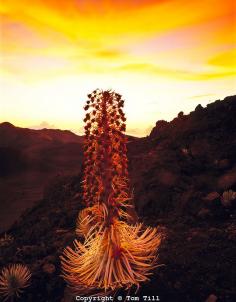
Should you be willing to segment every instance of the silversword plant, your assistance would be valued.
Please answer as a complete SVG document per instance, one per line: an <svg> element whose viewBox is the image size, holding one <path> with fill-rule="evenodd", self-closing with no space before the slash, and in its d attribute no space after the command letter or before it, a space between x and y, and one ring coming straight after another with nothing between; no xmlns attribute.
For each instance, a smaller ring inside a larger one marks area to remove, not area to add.
<svg viewBox="0 0 236 302"><path fill-rule="evenodd" d="M156 228L146 227L142 224L129 225L130 216L128 209L132 207L129 187L128 166L125 130L126 126L126 119L123 110L124 101L121 96L113 91L106 91L96 90L89 94L84 108L86 112L85 118L84 171L82 184L83 190L83 200L87 206L78 216L76 232L81 239L74 241L74 248L67 247L61 257L63 273L63 277L76 292L104 292L113 291L120 288L130 288L134 285L139 287L140 282L146 281L157 263L157 249L160 243L160 238Z"/></svg>

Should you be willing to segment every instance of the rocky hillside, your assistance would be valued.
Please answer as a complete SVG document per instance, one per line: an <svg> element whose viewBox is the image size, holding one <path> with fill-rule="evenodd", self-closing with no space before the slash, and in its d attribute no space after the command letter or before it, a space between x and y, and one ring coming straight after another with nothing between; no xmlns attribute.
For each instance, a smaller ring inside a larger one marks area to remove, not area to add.
<svg viewBox="0 0 236 302"><path fill-rule="evenodd" d="M188 115L180 114L172 122L159 121L148 137L128 142L130 172L134 197L134 203L140 218L150 225L157 225L162 236L162 243L159 250L159 266L155 271L150 282L143 285L137 295L159 295L160 301L223 302L232 302L236 300L236 265L235 261L236 249L236 121L236 97L229 97L224 100L209 104L205 109L200 106ZM28 210L8 231L8 237L0 239L0 266L17 262L28 264L33 273L31 286L26 290L20 301L54 301L73 301L69 295L64 282L60 275L59 257L66 245L71 244L75 236L74 229L77 213L83 206L80 201L80 184L81 174L73 176L57 176L45 190L44 196L33 208Z"/></svg>
<svg viewBox="0 0 236 302"><path fill-rule="evenodd" d="M170 122L158 121L149 136L130 145L130 168L135 194L137 209L141 215L149 216L170 215L191 217L201 215L204 209L205 215L211 216L211 211L207 214L207 210L217 201L224 191L231 189L236 191L236 96L228 97L223 101L217 101L210 104L204 109L199 104L194 111L187 115L180 112L177 118Z"/></svg>

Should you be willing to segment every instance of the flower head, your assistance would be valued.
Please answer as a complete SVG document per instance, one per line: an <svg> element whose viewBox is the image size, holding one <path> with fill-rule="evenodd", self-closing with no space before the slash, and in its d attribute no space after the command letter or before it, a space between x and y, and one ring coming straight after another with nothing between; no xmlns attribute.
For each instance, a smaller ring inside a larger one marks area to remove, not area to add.
<svg viewBox="0 0 236 302"><path fill-rule="evenodd" d="M70 286L77 291L88 291L101 290L105 292L111 290L124 287L127 289L135 285L139 288L139 283L148 280L148 277L157 264L157 259L156 252L160 242L160 238L157 234L157 229L148 227L144 229L142 224L138 224L131 226L124 222L117 220L100 232L94 232L83 244L76 240L74 242L74 250L68 247L64 250L64 254L62 258L62 264L64 273L63 276Z"/></svg>
<svg viewBox="0 0 236 302"><path fill-rule="evenodd" d="M11 298L13 299L20 296L24 289L24 288L28 287L30 283L29 281L31 277L31 274L29 270L25 265L19 264L13 264L2 269L0 277L0 294L5 297L5 301Z"/></svg>

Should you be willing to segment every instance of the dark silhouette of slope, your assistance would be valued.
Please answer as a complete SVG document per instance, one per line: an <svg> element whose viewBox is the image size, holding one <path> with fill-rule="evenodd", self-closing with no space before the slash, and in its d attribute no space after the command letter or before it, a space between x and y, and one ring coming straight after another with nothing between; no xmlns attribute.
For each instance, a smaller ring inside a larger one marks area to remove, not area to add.
<svg viewBox="0 0 236 302"><path fill-rule="evenodd" d="M221 194L226 190L232 189L236 191L236 96L228 97L223 101L217 101L210 104L204 109L199 104L195 110L188 115L181 114L171 122L158 121L148 137L139 140L130 145L130 169L135 190L136 202L137 208L140 214L145 215L152 215L156 217L161 214L170 215L181 215L185 213L189 217L197 215L200 210L206 206L203 200L208 193L216 191Z"/></svg>
<svg viewBox="0 0 236 302"><path fill-rule="evenodd" d="M11 175L26 169L49 172L56 169L58 167L67 169L68 159L70 157L76 156L80 160L82 152L81 146L83 138L78 136L71 132L66 130L66 131L50 129L35 130L24 128L16 127L9 123L5 122L0 125L0 176L4 176ZM66 157L66 164L63 162Z"/></svg>
<svg viewBox="0 0 236 302"><path fill-rule="evenodd" d="M83 138L75 134L68 130L53 129L49 129L35 130L26 128L16 127L8 122L4 122L0 124L1 146L14 146L16 145L20 147L27 147L33 144L39 145L43 143L46 144L46 142L51 142L72 143L81 143Z"/></svg>
<svg viewBox="0 0 236 302"><path fill-rule="evenodd" d="M62 175L73 174L79 171L81 165L83 153L82 148L83 137L78 136L69 131L56 130L46 129L38 130L16 127L9 123L5 122L0 125L0 197L1 201L0 206L0 230L6 229L14 222L26 208L31 207L37 200L42 199L44 188L55 176Z"/></svg>
<svg viewBox="0 0 236 302"><path fill-rule="evenodd" d="M27 166L27 162L26 162L22 153L21 150L15 148L9 147L1 147L0 150L0 177L13 174L19 171L25 170Z"/></svg>

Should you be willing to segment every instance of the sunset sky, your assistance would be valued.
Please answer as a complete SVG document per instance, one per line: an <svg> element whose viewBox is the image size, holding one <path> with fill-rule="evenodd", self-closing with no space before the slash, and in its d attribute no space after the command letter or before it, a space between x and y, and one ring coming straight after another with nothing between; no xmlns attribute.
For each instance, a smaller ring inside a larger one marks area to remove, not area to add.
<svg viewBox="0 0 236 302"><path fill-rule="evenodd" d="M37 128L43 127L69 129L78 133L82 133L83 106L86 100L86 95L96 88L113 89L122 94L125 100L125 111L128 121L128 133L140 136L146 135L159 119L172 120L181 110L188 114L200 103L204 105L215 100L235 93L236 83L235 73L236 11L233 0L159 0L155 1L151 0L113 0L60 0L0 0L1 29L0 38L1 55L0 62L0 122L8 121L18 126Z"/></svg>

